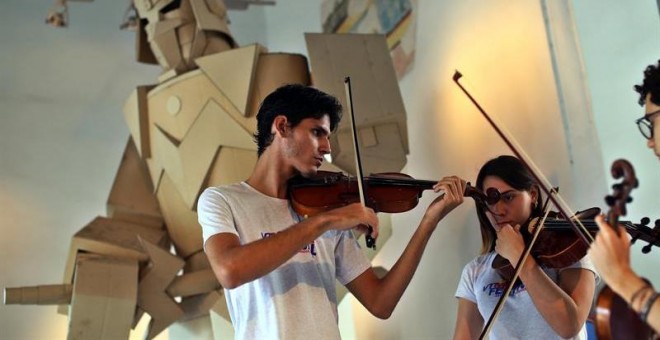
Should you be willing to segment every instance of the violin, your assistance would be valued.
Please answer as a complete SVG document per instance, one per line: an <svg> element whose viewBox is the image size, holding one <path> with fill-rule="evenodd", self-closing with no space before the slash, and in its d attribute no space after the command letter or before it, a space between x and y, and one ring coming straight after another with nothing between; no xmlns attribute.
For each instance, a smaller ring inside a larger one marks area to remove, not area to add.
<svg viewBox="0 0 660 340"><path fill-rule="evenodd" d="M377 212L397 213L408 211L416 207L424 190L431 189L438 182L425 180L417 180L408 175L401 173L381 173L363 177L359 144L357 136L355 118L353 111L350 77L344 78L347 104L347 112L350 117L353 143L355 153L356 177L347 176L340 172L318 171L314 176L307 178L299 176L288 181L288 194L293 209L300 215L308 217L353 203L361 203ZM486 199L485 195L468 183L464 195L474 197L478 199ZM375 249L375 240L371 235L372 229L369 225L369 230L365 236L366 246Z"/></svg>
<svg viewBox="0 0 660 340"><path fill-rule="evenodd" d="M340 172L318 171L315 175L309 178L298 176L291 179L288 184L288 194L293 210L303 216L311 216L350 204L360 202L360 195L357 178L346 175ZM432 189L437 182L428 180L419 180L402 173L378 173L363 178L366 189L365 205L371 208L376 212L399 213L411 210L417 206L424 190ZM478 200L484 200L486 195L468 183L464 193L464 197L472 197Z"/></svg>
<svg viewBox="0 0 660 340"><path fill-rule="evenodd" d="M589 248L575 233L569 222L558 213L552 212L545 222L544 227L531 251L531 255L541 267L550 268L563 268L569 266L583 258L586 254ZM627 233L635 240L642 240L651 245L660 246L660 239L655 231L647 226L650 221L648 218L644 218L637 224L630 221L618 221L619 225L624 227ZM595 236L599 229L593 218L601 212L599 208L591 208L577 213L575 217L584 225L591 235ZM492 264L492 268L496 270L501 277L507 281L511 279L514 269L509 261L497 254ZM527 245L538 219L534 218L525 226L521 227L521 233Z"/></svg>

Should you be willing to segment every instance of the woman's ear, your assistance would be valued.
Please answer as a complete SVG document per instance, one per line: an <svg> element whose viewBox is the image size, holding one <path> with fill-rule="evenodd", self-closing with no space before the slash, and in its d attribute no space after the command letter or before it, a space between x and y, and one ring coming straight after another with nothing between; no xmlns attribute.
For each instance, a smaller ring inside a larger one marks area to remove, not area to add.
<svg viewBox="0 0 660 340"><path fill-rule="evenodd" d="M539 196L540 194L539 190L540 190L538 186L534 185L530 190L530 199L531 197L533 207L535 207Z"/></svg>

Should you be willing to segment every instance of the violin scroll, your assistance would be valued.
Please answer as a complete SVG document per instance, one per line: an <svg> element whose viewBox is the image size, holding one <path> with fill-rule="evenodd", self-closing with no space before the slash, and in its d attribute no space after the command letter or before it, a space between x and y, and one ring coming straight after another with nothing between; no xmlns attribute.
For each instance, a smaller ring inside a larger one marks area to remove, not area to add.
<svg viewBox="0 0 660 340"><path fill-rule="evenodd" d="M619 216L626 216L626 204L632 202L632 197L630 197L630 192L639 185L634 169L628 161L623 159L619 159L614 161L611 167L611 173L614 179L624 178L620 183L612 184L613 192L611 195L606 196L605 201L610 208L608 212L607 219L611 226L616 229Z"/></svg>

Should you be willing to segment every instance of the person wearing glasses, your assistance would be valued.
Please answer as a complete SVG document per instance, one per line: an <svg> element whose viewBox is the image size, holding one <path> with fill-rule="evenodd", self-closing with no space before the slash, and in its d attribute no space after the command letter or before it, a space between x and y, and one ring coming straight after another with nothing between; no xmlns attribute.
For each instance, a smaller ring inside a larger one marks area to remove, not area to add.
<svg viewBox="0 0 660 340"><path fill-rule="evenodd" d="M605 283L617 294L625 300L656 333L660 333L660 295L653 287L634 272L630 265L630 241L624 229L619 227L619 234L604 220L603 216L597 216L596 221L600 230L591 246L589 254L600 273ZM660 60L657 65L650 65L645 69L643 83L634 87L639 94L639 104L645 108L645 115L636 121L640 131L647 141L647 146L654 151L655 155L660 157L660 131L655 131L660 125Z"/></svg>
<svg viewBox="0 0 660 340"><path fill-rule="evenodd" d="M526 247L520 229L531 219L542 215L542 200L539 187L529 171L517 157L503 155L489 161L480 169L475 186L486 194L485 202L476 204L482 240L481 254L465 266L455 295L459 299L454 339L474 339L479 336L505 290L508 282L491 265L498 254L513 264L517 263ZM587 257L565 268L553 269L541 267L530 255L525 263L520 274L520 280L511 291L499 316L495 321L488 339L587 339L586 321L593 300L597 277L596 271Z"/></svg>

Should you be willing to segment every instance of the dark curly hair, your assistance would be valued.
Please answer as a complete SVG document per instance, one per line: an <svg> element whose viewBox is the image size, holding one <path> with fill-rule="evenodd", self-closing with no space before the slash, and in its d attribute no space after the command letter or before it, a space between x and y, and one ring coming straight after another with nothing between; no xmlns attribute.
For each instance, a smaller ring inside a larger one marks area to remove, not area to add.
<svg viewBox="0 0 660 340"><path fill-rule="evenodd" d="M640 99L639 97L638 103L642 106L644 105L647 94L651 93L650 100L651 102L657 105L660 105L660 59L657 65L648 65L644 71L644 76L643 83L639 85L634 85L634 90L640 94Z"/></svg>
<svg viewBox="0 0 660 340"><path fill-rule="evenodd" d="M308 118L321 119L325 114L329 116L331 132L335 130L342 116L342 107L339 101L333 96L312 87L296 84L288 84L277 89L265 98L262 103L257 114L257 130L253 137L258 147L258 156L261 156L267 147L272 143L274 136L271 131L271 127L275 117L282 115L286 116L290 126L295 127L304 119Z"/></svg>
<svg viewBox="0 0 660 340"><path fill-rule="evenodd" d="M530 191L535 187L538 192L537 200L533 206L530 218L537 217L542 215L542 201L541 192L537 182L533 176L525 166L518 158L508 155L503 155L490 160L481 167L476 180L476 188L484 192L484 181L486 177L491 176L498 177L514 189L521 191ZM482 240L482 246L481 253L484 254L494 250L495 246L496 235L486 215L486 206L483 204L476 204L477 215L480 223L480 228Z"/></svg>

